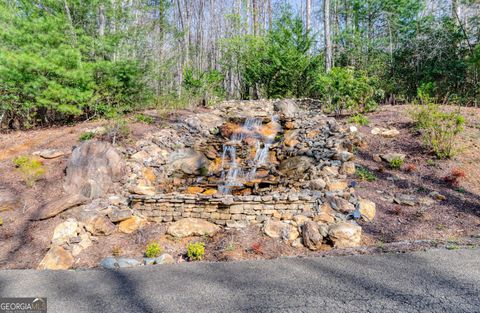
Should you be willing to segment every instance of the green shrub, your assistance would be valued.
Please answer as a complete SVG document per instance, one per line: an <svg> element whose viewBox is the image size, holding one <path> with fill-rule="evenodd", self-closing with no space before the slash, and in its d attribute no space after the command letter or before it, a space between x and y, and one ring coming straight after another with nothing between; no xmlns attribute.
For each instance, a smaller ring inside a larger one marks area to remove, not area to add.
<svg viewBox="0 0 480 313"><path fill-rule="evenodd" d="M187 247L187 255L190 260L202 260L204 256L205 252L205 246L203 242L197 242L193 243L189 243Z"/></svg>
<svg viewBox="0 0 480 313"><path fill-rule="evenodd" d="M104 115L113 111L118 112L130 111L146 103L150 97L150 91L144 79L144 67L141 63L131 59L113 58L111 52L116 51L122 41L118 32L113 37L106 34L102 37L87 31L83 27L89 28L85 20L71 22L58 2L52 1L38 5L26 2L18 2L0 1L0 116L5 124L15 124L26 128L41 124L64 123ZM73 18L79 18L83 14L89 14L84 10L93 4L85 4L85 8L75 7L72 12ZM110 52L110 56L103 54Z"/></svg>
<svg viewBox="0 0 480 313"><path fill-rule="evenodd" d="M127 124L127 122L125 119L117 118L113 118L106 127L106 130L104 135L104 139L115 144L117 141L125 139L129 136L131 131Z"/></svg>
<svg viewBox="0 0 480 313"><path fill-rule="evenodd" d="M375 181L377 177L376 178L375 174L368 169L364 167L358 167L355 172L355 175L361 180L370 182Z"/></svg>
<svg viewBox="0 0 480 313"><path fill-rule="evenodd" d="M219 71L215 70L204 72L202 72L192 68L186 68L184 72L183 86L187 92L190 101L198 104L204 101L204 104L214 103L224 98L224 90L222 85L223 79L223 75Z"/></svg>
<svg viewBox="0 0 480 313"><path fill-rule="evenodd" d="M457 135L463 131L464 117L457 112L443 112L438 105L431 103L423 105L418 105L412 113L416 128L421 131L425 143L435 154L439 158L450 158L456 153L455 144Z"/></svg>
<svg viewBox="0 0 480 313"><path fill-rule="evenodd" d="M135 117L135 119L139 122L141 122L147 124L153 124L154 122L154 118L150 116L142 114L137 114Z"/></svg>
<svg viewBox="0 0 480 313"><path fill-rule="evenodd" d="M399 157L395 157L390 160L389 163L390 168L395 169L400 169L404 163L404 161L403 159Z"/></svg>
<svg viewBox="0 0 480 313"><path fill-rule="evenodd" d="M93 132L85 132L81 134L79 138L80 141L85 141L93 139L95 137L95 133Z"/></svg>
<svg viewBox="0 0 480 313"><path fill-rule="evenodd" d="M157 242L153 242L149 244L148 244L145 251L145 257L150 258L154 258L160 256L162 252L162 249Z"/></svg>
<svg viewBox="0 0 480 313"><path fill-rule="evenodd" d="M340 66L332 69L329 73L323 73L318 76L315 85L315 90L316 96L320 98L325 104L328 111L333 112L338 115L345 110L352 112L366 112L375 110L378 104L377 102L383 95L384 91L376 87L376 80L368 76L365 72L355 70L349 67L340 68Z"/></svg>
<svg viewBox="0 0 480 313"><path fill-rule="evenodd" d="M370 121L369 120L365 115L361 114L356 114L348 119L348 122L351 123L363 126L365 126L369 125Z"/></svg>
<svg viewBox="0 0 480 313"><path fill-rule="evenodd" d="M41 162L31 157L27 156L19 156L13 160L14 165L16 166L21 173L27 186L32 187L38 179L39 179L44 175L45 171Z"/></svg>
<svg viewBox="0 0 480 313"><path fill-rule="evenodd" d="M285 8L279 17L273 23L271 28L265 36L257 36L247 35L233 36L223 41L223 54L222 67L233 72L238 72L241 78L239 89L240 97L245 99L258 98L277 98L302 97L309 96L317 72L322 65L321 58L310 53L313 47L314 35L306 30L300 17L295 17L290 10Z"/></svg>

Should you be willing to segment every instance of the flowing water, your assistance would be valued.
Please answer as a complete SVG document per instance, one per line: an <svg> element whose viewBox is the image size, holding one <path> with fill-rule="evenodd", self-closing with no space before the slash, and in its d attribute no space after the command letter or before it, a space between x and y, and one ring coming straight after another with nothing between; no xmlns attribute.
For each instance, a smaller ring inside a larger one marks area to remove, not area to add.
<svg viewBox="0 0 480 313"><path fill-rule="evenodd" d="M219 192L224 193L230 193L233 187L241 187L244 183L255 179L257 168L267 163L268 159L268 153L272 143L273 139L261 136L259 132L262 126L262 119L256 118L247 118L239 131L237 131L232 134L229 142L223 145L222 162L222 172L221 177L223 184L219 186ZM254 139L255 149L255 156L250 164L249 168L242 168L237 159L237 149L248 148L248 146L243 142L248 138ZM272 115L272 123L277 123L276 117Z"/></svg>

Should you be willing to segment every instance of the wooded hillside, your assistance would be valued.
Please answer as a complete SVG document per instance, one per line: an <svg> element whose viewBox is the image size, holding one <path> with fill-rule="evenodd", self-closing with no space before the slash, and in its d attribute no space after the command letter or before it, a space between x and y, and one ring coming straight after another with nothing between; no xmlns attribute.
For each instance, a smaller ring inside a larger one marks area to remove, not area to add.
<svg viewBox="0 0 480 313"><path fill-rule="evenodd" d="M480 64L480 2L475 0L179 0L0 0L0 126L13 128L62 123L99 116L111 116L143 107L158 106L183 106L189 104L208 104L224 98L252 99L257 98L310 97L319 99L337 113L345 109L368 110L381 102L396 103L410 102L420 93L443 103L478 105L478 75Z"/></svg>

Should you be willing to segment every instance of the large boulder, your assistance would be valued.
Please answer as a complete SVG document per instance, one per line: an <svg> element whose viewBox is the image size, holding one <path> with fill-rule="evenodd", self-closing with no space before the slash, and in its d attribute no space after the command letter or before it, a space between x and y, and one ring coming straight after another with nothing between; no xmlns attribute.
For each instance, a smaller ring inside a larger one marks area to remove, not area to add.
<svg viewBox="0 0 480 313"><path fill-rule="evenodd" d="M302 175L309 170L312 166L312 161L309 157L301 156L295 156L297 157L292 157L281 161L280 168L281 173L287 176L297 176Z"/></svg>
<svg viewBox="0 0 480 313"><path fill-rule="evenodd" d="M185 218L171 224L167 229L167 233L175 237L202 236L212 236L219 231L220 227L214 224L202 219L190 218Z"/></svg>
<svg viewBox="0 0 480 313"><path fill-rule="evenodd" d="M186 148L184 149L179 149L171 153L167 165L167 172L170 173L182 174L193 175L197 175L201 174L202 168L208 169L208 160L203 153L190 148Z"/></svg>
<svg viewBox="0 0 480 313"><path fill-rule="evenodd" d="M330 226L328 232L329 237L333 243L336 248L340 248L355 247L360 245L361 237L361 227L348 222L341 222Z"/></svg>
<svg viewBox="0 0 480 313"><path fill-rule="evenodd" d="M98 215L92 219L89 224L86 225L86 229L91 233L94 235L104 235L108 236L114 232L116 228L114 224L107 217L103 215Z"/></svg>
<svg viewBox="0 0 480 313"><path fill-rule="evenodd" d="M118 181L123 177L125 170L125 164L122 157L110 143L92 140L83 143L73 151L71 156L67 164L66 175L64 186L65 191L70 194L79 194L92 199L104 196L108 191L114 182Z"/></svg>
<svg viewBox="0 0 480 313"><path fill-rule="evenodd" d="M294 100L288 99L284 99L286 100L280 100L274 103L274 111L275 111L281 114L286 118L293 118L297 112L298 108Z"/></svg>
<svg viewBox="0 0 480 313"><path fill-rule="evenodd" d="M118 226L120 232L128 234L132 233L143 227L146 223L146 220L143 219L137 216L133 216L120 222Z"/></svg>
<svg viewBox="0 0 480 313"><path fill-rule="evenodd" d="M77 230L78 226L78 222L74 219L70 218L55 227L54 232L52 238L52 243L55 245L60 245L69 242L70 238L76 237L78 233Z"/></svg>
<svg viewBox="0 0 480 313"><path fill-rule="evenodd" d="M293 241L299 237L299 233L295 226L290 225L292 224L287 224L280 221L270 220L265 224L264 229L264 231L266 235L272 238L280 238L285 240L289 240Z"/></svg>
<svg viewBox="0 0 480 313"><path fill-rule="evenodd" d="M53 246L47 253L42 260L38 266L38 269L43 270L47 269L50 270L63 270L70 269L74 263L74 259L71 253L60 246Z"/></svg>
<svg viewBox="0 0 480 313"><path fill-rule="evenodd" d="M362 217L364 219L367 221L371 221L374 219L376 212L376 204L373 202L369 200L364 199L360 199L359 202L359 210Z"/></svg>
<svg viewBox="0 0 480 313"><path fill-rule="evenodd" d="M192 133L198 133L204 136L207 136L224 123L224 119L217 114L213 113L206 112L208 113L203 113L187 116L183 121Z"/></svg>
<svg viewBox="0 0 480 313"><path fill-rule="evenodd" d="M65 195L59 198L51 200L52 201L42 204L32 218L34 220L40 220L47 219L53 217L66 210L83 204L87 202L89 199L81 194L68 194L70 195Z"/></svg>
<svg viewBox="0 0 480 313"><path fill-rule="evenodd" d="M312 221L308 221L303 224L302 229L303 244L308 248L311 250L317 250L321 247L323 238L324 237L320 234L318 225L314 222Z"/></svg>
<svg viewBox="0 0 480 313"><path fill-rule="evenodd" d="M355 210L355 206L347 200L342 198L334 197L328 199L328 203L331 207L333 209L342 213L347 214L351 213Z"/></svg>

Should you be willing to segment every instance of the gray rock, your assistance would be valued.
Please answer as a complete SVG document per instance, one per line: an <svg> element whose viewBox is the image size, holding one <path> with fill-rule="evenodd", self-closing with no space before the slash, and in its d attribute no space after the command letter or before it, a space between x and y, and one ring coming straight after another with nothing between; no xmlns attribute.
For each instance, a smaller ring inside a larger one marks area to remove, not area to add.
<svg viewBox="0 0 480 313"><path fill-rule="evenodd" d="M297 112L298 108L294 100L288 99L284 99L286 100L280 100L274 103L274 110L284 115L284 117L289 118L293 118Z"/></svg>
<svg viewBox="0 0 480 313"><path fill-rule="evenodd" d="M64 186L64 190L70 194L79 194L92 199L104 196L111 187L113 183L119 181L123 176L125 172L125 164L122 157L110 143L90 140L83 143L73 151L71 156L67 164L66 176Z"/></svg>
<svg viewBox="0 0 480 313"><path fill-rule="evenodd" d="M334 159L337 160L339 160L343 162L346 162L354 159L354 155L351 153L347 151L340 151L334 155Z"/></svg>
<svg viewBox="0 0 480 313"><path fill-rule="evenodd" d="M415 206L417 202L417 201L416 197L412 195L400 194L395 194L393 201L398 204L400 204L410 206Z"/></svg>
<svg viewBox="0 0 480 313"><path fill-rule="evenodd" d="M108 213L108 218L109 218L111 222L115 223L120 222L129 218L132 216L132 212L130 210L126 209L113 208L111 212Z"/></svg>
<svg viewBox="0 0 480 313"><path fill-rule="evenodd" d="M167 233L175 237L179 237L180 238L190 236L212 236L220 230L220 227L216 225L205 220L193 218L185 218L175 222L168 227Z"/></svg>
<svg viewBox="0 0 480 313"><path fill-rule="evenodd" d="M312 166L312 162L310 158L301 156L296 156L298 157L292 157L281 161L280 167L280 171L285 175L290 176L299 176L303 174L309 170Z"/></svg>
<svg viewBox="0 0 480 313"><path fill-rule="evenodd" d="M389 163L393 161L392 160L396 159L400 159L400 160L404 161L404 160L406 156L405 154L397 153L386 153L388 154L384 154L380 155L380 158L385 161Z"/></svg>
<svg viewBox="0 0 480 313"><path fill-rule="evenodd" d="M180 173L190 175L199 175L202 168L207 168L209 162L203 153L190 148L184 149L179 149L175 151L170 154L169 159L166 166L168 173Z"/></svg>
<svg viewBox="0 0 480 313"><path fill-rule="evenodd" d="M80 194L70 194L72 195L67 195L43 204L40 207L32 218L34 220L40 220L47 219L53 217L66 210L83 204L87 202L89 199Z"/></svg>
<svg viewBox="0 0 480 313"><path fill-rule="evenodd" d="M316 178L318 179L311 180L309 184L310 188L314 190L324 190L326 186L326 184L325 180L321 178Z"/></svg>
<svg viewBox="0 0 480 313"><path fill-rule="evenodd" d="M159 257L155 258L155 264L159 265L164 264L174 264L176 263L174 257L169 254L163 253L165 254L160 255Z"/></svg>
<svg viewBox="0 0 480 313"><path fill-rule="evenodd" d="M102 267L108 269L115 269L119 268L119 266L117 260L113 257L109 256L111 257L107 257L101 260L100 265Z"/></svg>
<svg viewBox="0 0 480 313"><path fill-rule="evenodd" d="M340 222L330 226L329 229L329 236L333 243L334 243L334 247L341 248L354 247L360 245L361 239L361 227L352 223L344 222Z"/></svg>
<svg viewBox="0 0 480 313"><path fill-rule="evenodd" d="M126 268L135 267L141 265L141 264L142 263L137 260L129 258L118 258L117 261L119 268Z"/></svg>
<svg viewBox="0 0 480 313"><path fill-rule="evenodd" d="M302 228L302 232L303 244L308 248L311 250L317 250L321 247L323 238L319 231L318 226L315 222L308 220L303 224Z"/></svg>
<svg viewBox="0 0 480 313"><path fill-rule="evenodd" d="M147 257L143 258L143 264L146 265L152 265L156 264L156 258L145 258Z"/></svg>
<svg viewBox="0 0 480 313"><path fill-rule="evenodd" d="M203 113L192 115L184 119L183 121L187 126L193 133L199 133L203 135L203 136L207 136L218 127L224 123L224 119L217 114L206 112L208 113Z"/></svg>
<svg viewBox="0 0 480 313"><path fill-rule="evenodd" d="M37 151L33 153L33 155L37 155L45 159L52 159L60 157L65 155L66 154L62 151L54 149L46 149L38 151Z"/></svg>
<svg viewBox="0 0 480 313"><path fill-rule="evenodd" d="M271 220L266 222L264 227L264 231L266 235L272 238L280 238L286 240L294 240L298 238L299 237L299 233L296 227L293 227L292 225L279 221L278 221Z"/></svg>

